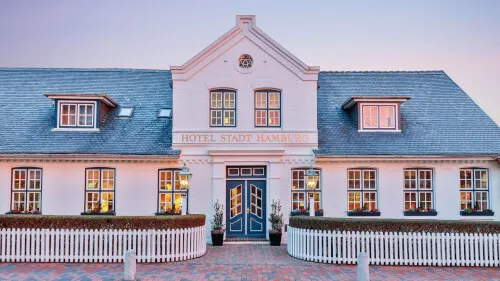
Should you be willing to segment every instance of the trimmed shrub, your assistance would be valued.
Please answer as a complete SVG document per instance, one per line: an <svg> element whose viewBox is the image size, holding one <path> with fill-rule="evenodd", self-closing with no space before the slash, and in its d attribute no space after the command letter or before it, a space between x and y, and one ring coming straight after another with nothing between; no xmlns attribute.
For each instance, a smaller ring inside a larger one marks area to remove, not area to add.
<svg viewBox="0 0 500 281"><path fill-rule="evenodd" d="M456 233L500 233L500 222L494 221L455 221L433 220L412 220L390 219L352 219L315 217L305 217L297 216L289 218L289 226L299 228L325 230L348 231L361 231L384 232L424 232L437 233L441 232Z"/></svg>
<svg viewBox="0 0 500 281"><path fill-rule="evenodd" d="M194 215L172 216L105 216L94 216L90 215L84 216L70 216L34 215L17 215L0 215L0 228L58 229L150 229L172 229L196 227L205 225L205 215L199 214Z"/></svg>

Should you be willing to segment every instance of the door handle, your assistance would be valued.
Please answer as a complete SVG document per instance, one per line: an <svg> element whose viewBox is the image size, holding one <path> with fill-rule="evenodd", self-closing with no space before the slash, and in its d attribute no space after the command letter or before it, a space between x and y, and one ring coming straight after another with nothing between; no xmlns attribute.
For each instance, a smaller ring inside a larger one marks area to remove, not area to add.
<svg viewBox="0 0 500 281"><path fill-rule="evenodd" d="M250 209L248 207L246 210L247 215L248 214L250 213Z"/></svg>

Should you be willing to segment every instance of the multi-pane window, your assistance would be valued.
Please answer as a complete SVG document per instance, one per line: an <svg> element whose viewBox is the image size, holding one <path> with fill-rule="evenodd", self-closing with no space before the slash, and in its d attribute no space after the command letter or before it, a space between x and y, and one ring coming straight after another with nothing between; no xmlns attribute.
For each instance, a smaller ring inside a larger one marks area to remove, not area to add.
<svg viewBox="0 0 500 281"><path fill-rule="evenodd" d="M471 168L469 169L460 169L460 200L461 210L467 209L471 209L482 210L489 209L489 193L488 170L484 169Z"/></svg>
<svg viewBox="0 0 500 281"><path fill-rule="evenodd" d="M95 103L72 103L60 102L59 127L94 127L95 119Z"/></svg>
<svg viewBox="0 0 500 281"><path fill-rule="evenodd" d="M281 127L281 92L277 91L256 91L255 94L255 127Z"/></svg>
<svg viewBox="0 0 500 281"><path fill-rule="evenodd" d="M11 189L12 193L11 200L11 210L20 212L27 211L41 211L41 202L42 180L42 169L36 168L14 168L12 171L12 184Z"/></svg>
<svg viewBox="0 0 500 281"><path fill-rule="evenodd" d="M106 213L115 211L115 169L105 168L88 168L86 171L85 200L85 212L93 212Z"/></svg>
<svg viewBox="0 0 500 281"><path fill-rule="evenodd" d="M235 91L223 90L210 91L210 127L236 127L236 95Z"/></svg>
<svg viewBox="0 0 500 281"><path fill-rule="evenodd" d="M363 129L396 129L396 105L362 105L362 119L361 123Z"/></svg>
<svg viewBox="0 0 500 281"><path fill-rule="evenodd" d="M292 201L292 210L309 209L309 201L312 196L314 199L314 209L317 210L321 208L321 179L320 175L322 170L315 169L314 171L318 174L317 183L314 189L308 189L305 177L305 174L308 169L303 169L294 169L291 171L292 175L291 185Z"/></svg>
<svg viewBox="0 0 500 281"><path fill-rule="evenodd" d="M411 209L434 209L433 202L433 171L430 169L405 169L404 172L404 210L407 211Z"/></svg>
<svg viewBox="0 0 500 281"><path fill-rule="evenodd" d="M375 169L348 169L348 211L351 211L355 209L360 210L366 210L368 211L377 209L377 174Z"/></svg>
<svg viewBox="0 0 500 281"><path fill-rule="evenodd" d="M158 183L158 213L181 213L182 204L182 196L187 196L187 191L181 188L178 175L179 171L180 170L166 169L159 170ZM188 204L185 201L184 204Z"/></svg>

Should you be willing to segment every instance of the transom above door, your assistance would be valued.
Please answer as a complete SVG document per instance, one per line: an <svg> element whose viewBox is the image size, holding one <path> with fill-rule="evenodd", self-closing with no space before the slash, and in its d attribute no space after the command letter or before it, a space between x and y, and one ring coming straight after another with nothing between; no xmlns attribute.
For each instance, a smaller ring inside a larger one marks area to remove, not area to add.
<svg viewBox="0 0 500 281"><path fill-rule="evenodd" d="M265 237L266 235L266 177L266 168L260 167L227 167L226 174L226 213L227 237Z"/></svg>

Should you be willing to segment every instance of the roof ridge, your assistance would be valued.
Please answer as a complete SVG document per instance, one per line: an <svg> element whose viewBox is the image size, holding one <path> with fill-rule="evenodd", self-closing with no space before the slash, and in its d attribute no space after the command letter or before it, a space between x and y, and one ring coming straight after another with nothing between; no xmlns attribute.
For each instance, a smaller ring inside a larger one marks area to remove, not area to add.
<svg viewBox="0 0 500 281"><path fill-rule="evenodd" d="M350 70L342 71L336 71L325 70L319 72L322 73L343 74L383 74L388 73L395 74L399 73L404 74L442 74L446 73L442 70L379 70L381 71L375 70L365 70L367 71L360 70L356 70L348 71Z"/></svg>
<svg viewBox="0 0 500 281"><path fill-rule="evenodd" d="M42 68L30 67L26 68L20 67L0 67L0 71L52 71L56 72L60 71L71 72L170 72L170 69L144 69L122 68Z"/></svg>

